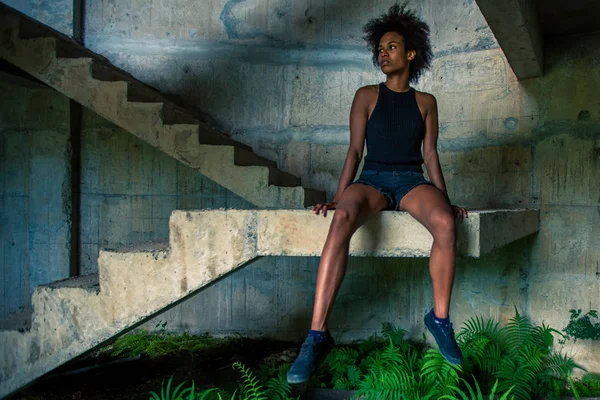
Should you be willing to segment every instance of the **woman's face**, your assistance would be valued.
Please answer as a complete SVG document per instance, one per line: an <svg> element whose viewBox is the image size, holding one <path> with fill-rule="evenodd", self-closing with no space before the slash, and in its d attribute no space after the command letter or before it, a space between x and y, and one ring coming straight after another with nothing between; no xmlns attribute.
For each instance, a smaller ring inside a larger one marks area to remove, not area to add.
<svg viewBox="0 0 600 400"><path fill-rule="evenodd" d="M378 49L378 62L382 71L386 74L389 74L409 68L410 60L413 60L416 54L414 50L409 50L407 53L404 46L404 40L402 36L395 32L388 32L381 37Z"/></svg>

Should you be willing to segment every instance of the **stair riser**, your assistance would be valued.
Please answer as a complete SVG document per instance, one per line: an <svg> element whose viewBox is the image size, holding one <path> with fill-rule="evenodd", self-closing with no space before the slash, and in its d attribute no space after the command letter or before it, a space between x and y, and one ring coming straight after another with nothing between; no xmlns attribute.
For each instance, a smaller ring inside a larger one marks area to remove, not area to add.
<svg viewBox="0 0 600 400"><path fill-rule="evenodd" d="M148 253L116 253L102 251L98 260L99 266L99 275L102 292L111 297L112 314L116 322L127 324L136 321L139 316L144 316L156 311L160 307L181 295L178 272L170 267L170 260L163 255L156 257Z"/></svg>
<svg viewBox="0 0 600 400"><path fill-rule="evenodd" d="M31 349L31 342L34 336L30 332L23 333L12 331L0 331L0 342L2 345L3 354L0 358L0 386L3 386L5 381L14 375L14 371L20 370L23 366L27 364L30 359Z"/></svg>
<svg viewBox="0 0 600 400"><path fill-rule="evenodd" d="M101 294L77 288L37 288L32 298L34 310L31 333L42 339L39 344L39 358L43 358L53 354L57 348L69 347L73 341L84 342L96 339L102 331L111 331L115 319L112 304L112 300Z"/></svg>

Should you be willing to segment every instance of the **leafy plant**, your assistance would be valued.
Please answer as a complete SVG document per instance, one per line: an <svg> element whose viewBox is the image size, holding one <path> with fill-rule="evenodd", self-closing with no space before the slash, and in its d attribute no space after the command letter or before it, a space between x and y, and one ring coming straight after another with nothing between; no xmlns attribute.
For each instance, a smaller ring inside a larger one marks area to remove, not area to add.
<svg viewBox="0 0 600 400"><path fill-rule="evenodd" d="M595 310L588 311L585 315L581 316L582 309L574 310L576 309L570 309L570 320L567 326L563 330L566 334L566 339L573 339L575 343L577 339L588 340L600 340L600 322L594 323L590 320L593 318L598 318L598 312Z"/></svg>
<svg viewBox="0 0 600 400"><path fill-rule="evenodd" d="M555 334L562 335L557 331L543 324L541 327L534 327L527 318L521 315L515 307L515 316L503 327L491 319L486 321L478 317L473 318L466 322L464 327L456 337L463 352L465 371L476 373L480 378L484 391L491 389L491 383L496 381L499 392L505 392L511 389L517 399L530 399L532 394L552 392L557 392L553 379L567 381L574 368L584 369L576 364L571 357L551 351Z"/></svg>
<svg viewBox="0 0 600 400"><path fill-rule="evenodd" d="M185 382L180 383L171 393L171 385L173 377L171 376L168 381L166 388L164 386L164 379L161 385L160 397L156 392L150 392L150 400L195 400L194 384L192 381L192 387L185 389L180 392ZM188 397L186 398L186 394Z"/></svg>
<svg viewBox="0 0 600 400"><path fill-rule="evenodd" d="M473 377L475 385L475 391L467 381L460 377L461 382L465 385L468 391L468 395L462 390L458 387L455 386L451 387L452 395L444 395L439 399L460 400L484 400L482 392L476 379ZM498 381L496 381L490 392L488 399L492 400L496 399L496 392ZM502 400L514 399L514 395L509 398L510 390L497 399Z"/></svg>

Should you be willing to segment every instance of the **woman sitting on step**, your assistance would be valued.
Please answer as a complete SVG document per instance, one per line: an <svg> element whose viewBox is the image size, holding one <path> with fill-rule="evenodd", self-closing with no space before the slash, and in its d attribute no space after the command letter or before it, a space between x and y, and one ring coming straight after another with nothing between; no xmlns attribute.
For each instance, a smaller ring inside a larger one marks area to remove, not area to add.
<svg viewBox="0 0 600 400"><path fill-rule="evenodd" d="M350 113L350 145L333 202L315 205L313 212L325 216L328 210L336 209L320 259L311 329L298 357L290 369L287 378L290 383L304 382L316 368L318 362L334 344L327 328L327 321L337 293L345 274L351 236L369 217L382 210L405 210L426 228L434 237L429 264L433 288L434 308L424 316L425 325L432 334L443 356L451 363L462 363L462 354L455 340L453 328L449 320L449 307L455 271L455 219L467 217L467 210L450 204L437 152L438 120L436 100L433 95L415 90L409 83L416 83L424 70L430 67L432 52L429 40L429 27L414 12L396 4L385 14L368 22L364 28L366 41L373 54L373 61L387 77L385 82L360 88L355 94ZM360 178L352 183L362 157L365 140L368 151ZM421 163L426 166L430 182L423 178Z"/></svg>

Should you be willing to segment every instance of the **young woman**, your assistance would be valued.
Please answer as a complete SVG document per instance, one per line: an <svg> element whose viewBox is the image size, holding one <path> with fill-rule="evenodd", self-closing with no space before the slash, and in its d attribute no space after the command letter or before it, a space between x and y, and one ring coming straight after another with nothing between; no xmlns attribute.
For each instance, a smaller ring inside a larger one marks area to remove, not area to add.
<svg viewBox="0 0 600 400"><path fill-rule="evenodd" d="M370 217L381 210L399 210L406 211L429 230L434 239L430 257L430 273L433 285L434 308L424 316L425 325L432 334L445 358L452 363L462 363L462 354L456 343L452 326L449 320L449 307L455 271L455 219L467 217L467 210L450 204L437 153L438 121L436 100L433 95L415 90L408 83L416 83L424 70L430 67L432 57L428 25L407 9L405 5L394 4L385 15L368 22L364 28L366 41L373 54L373 61L387 77L385 82L360 88L355 94L350 113L350 143L337 191L332 202L316 205L312 211L325 217L328 210L335 211L320 260L311 329L297 359L289 370L288 379L290 383L304 382L315 369L318 361L334 344L327 328L327 321L337 293L345 274L351 236ZM365 139L368 153L359 179L351 184L363 155ZM431 182L424 179L421 167L422 162L426 167Z"/></svg>

